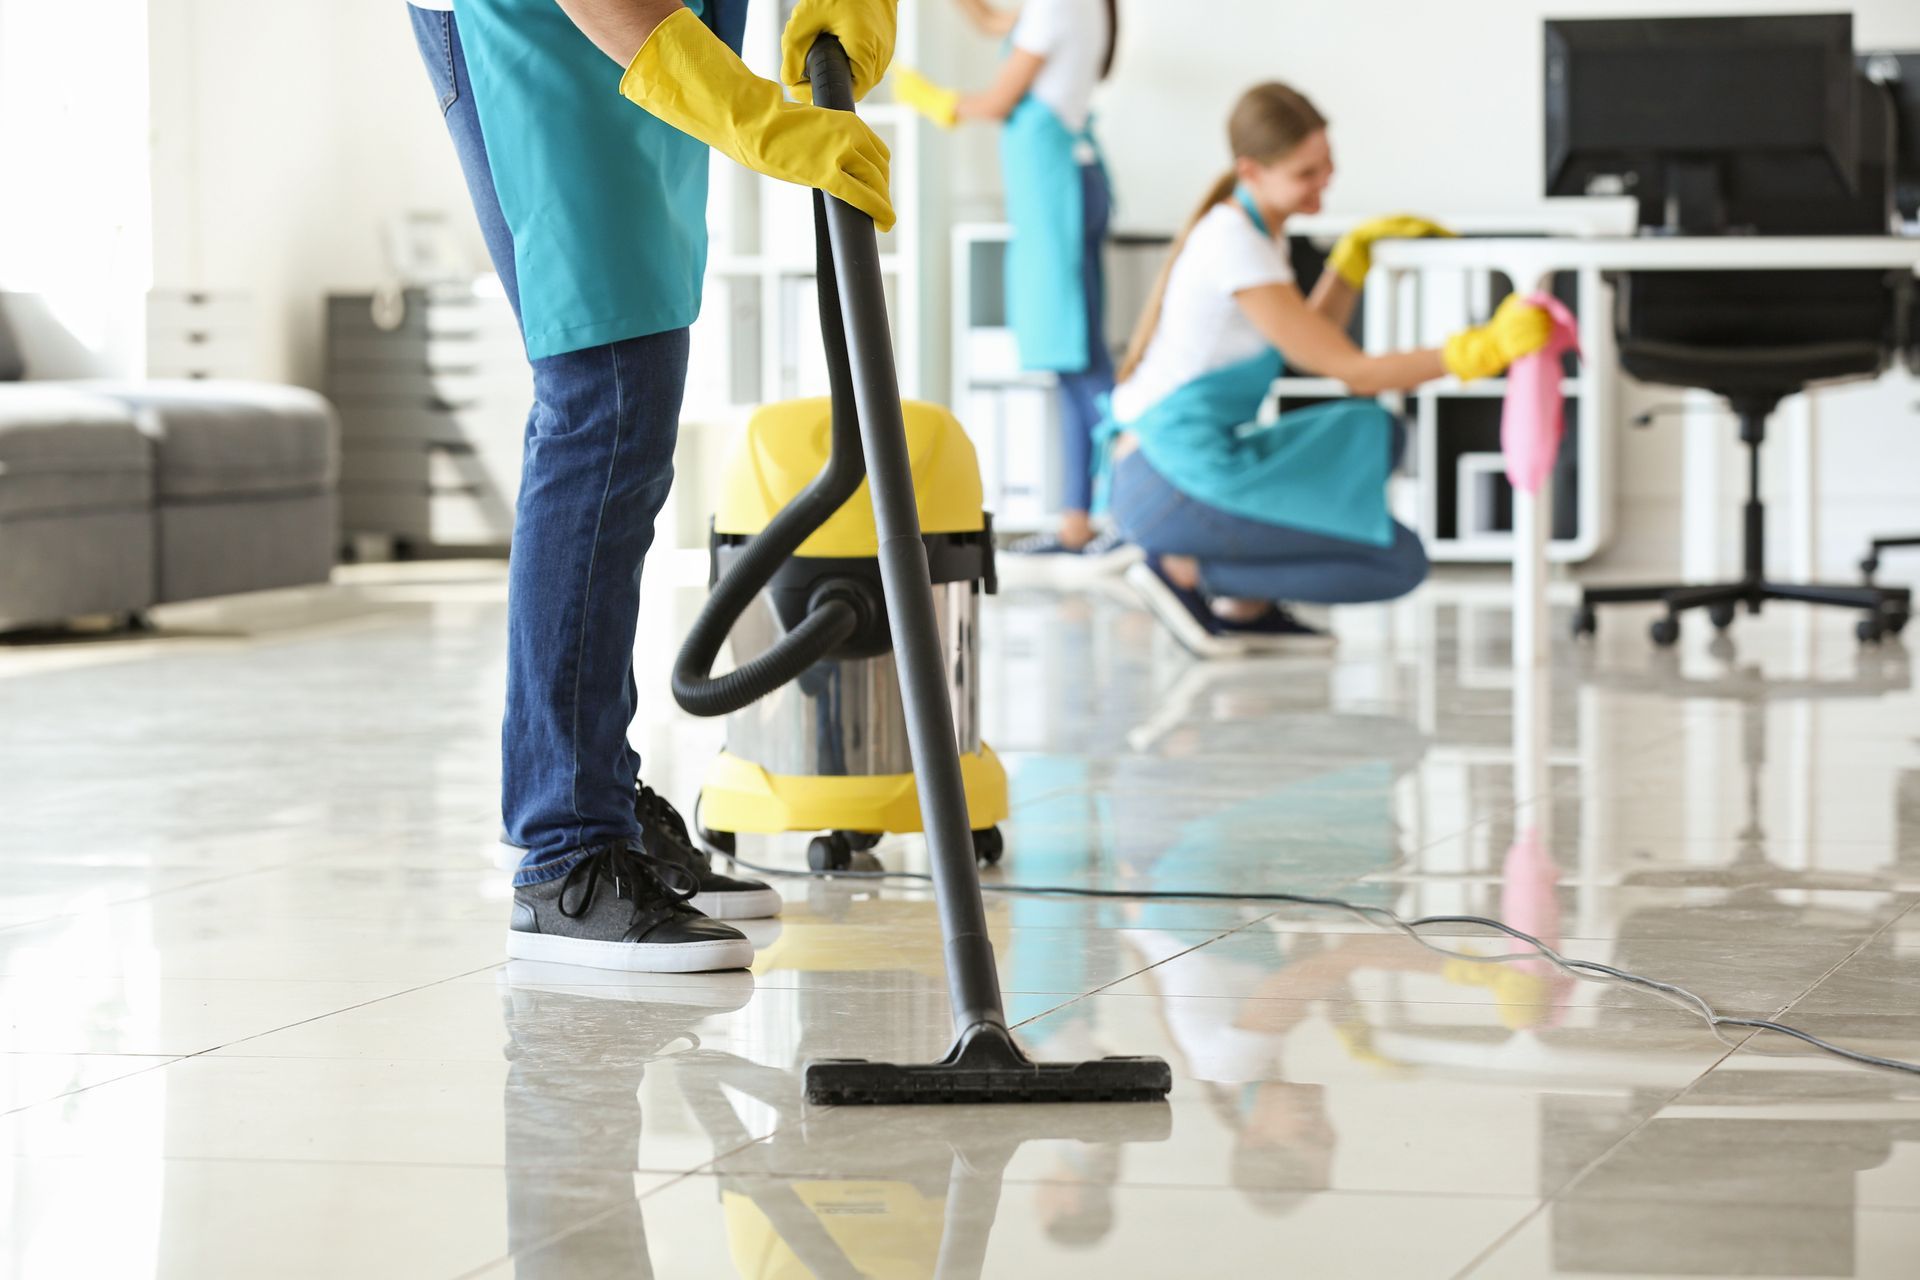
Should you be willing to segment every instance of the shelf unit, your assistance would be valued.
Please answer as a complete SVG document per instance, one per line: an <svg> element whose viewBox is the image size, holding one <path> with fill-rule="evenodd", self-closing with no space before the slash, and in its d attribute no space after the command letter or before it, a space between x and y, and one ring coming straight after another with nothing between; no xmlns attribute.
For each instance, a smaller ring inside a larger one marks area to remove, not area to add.
<svg viewBox="0 0 1920 1280"><path fill-rule="evenodd" d="M828 392L818 323L811 191L748 171L717 154L711 160L708 215L710 242L702 315L695 324L685 414L689 421L734 424L759 404ZM860 115L889 145L897 226L879 238L900 386L907 397L925 396L925 334L922 282L928 275L922 170L923 122L906 107L889 101L885 82L860 107ZM757 74L778 79L781 34L794 4L785 0L780 5L750 5L742 57ZM895 60L903 65L915 62L917 19L912 7L902 7Z"/></svg>
<svg viewBox="0 0 1920 1280"><path fill-rule="evenodd" d="M1513 559L1512 492L1500 463L1499 429L1505 378L1488 378L1467 385L1451 377L1382 399L1403 414L1411 430L1411 445L1392 493L1395 514L1417 530L1435 562L1506 563ZM1567 357L1563 373L1567 428L1551 482L1553 498L1548 560L1575 564L1596 555L1611 537L1614 509L1614 443L1611 428L1617 414L1618 378L1611 321L1610 287L1597 269L1556 274L1552 292L1576 314L1583 358ZM1435 347L1460 328L1483 322L1512 287L1503 275L1491 270L1429 270L1405 276L1398 299L1386 298L1387 276L1378 272L1368 283L1366 347L1373 351Z"/></svg>
<svg viewBox="0 0 1920 1280"><path fill-rule="evenodd" d="M1055 513L1052 497L1059 489L1058 402L1053 374L1021 371L1014 333L1007 325L1003 263L1012 228L1006 222L960 222L951 228L950 363L953 406L979 452L987 508L994 512L996 531L1017 536L1053 526ZM1157 274L1168 241L1160 236L1117 234L1110 238L1105 250L1105 341L1117 367L1133 324Z"/></svg>

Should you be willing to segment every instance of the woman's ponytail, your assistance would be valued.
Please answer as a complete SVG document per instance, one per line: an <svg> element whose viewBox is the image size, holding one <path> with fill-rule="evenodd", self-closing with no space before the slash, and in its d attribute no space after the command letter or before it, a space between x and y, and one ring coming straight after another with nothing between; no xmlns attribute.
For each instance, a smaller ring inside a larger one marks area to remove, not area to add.
<svg viewBox="0 0 1920 1280"><path fill-rule="evenodd" d="M1140 316L1116 378L1124 383L1135 372L1155 334L1172 269L1195 225L1215 206L1228 199L1237 184L1237 162L1242 159L1269 165L1287 156L1313 134L1326 128L1327 121L1306 97L1284 84L1269 82L1254 86L1241 96L1229 117L1229 141L1236 165L1216 180L1175 240Z"/></svg>

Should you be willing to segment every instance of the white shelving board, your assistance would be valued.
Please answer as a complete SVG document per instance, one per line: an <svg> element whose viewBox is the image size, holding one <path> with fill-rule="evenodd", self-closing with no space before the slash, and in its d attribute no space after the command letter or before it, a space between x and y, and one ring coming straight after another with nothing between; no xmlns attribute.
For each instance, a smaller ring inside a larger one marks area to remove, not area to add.
<svg viewBox="0 0 1920 1280"><path fill-rule="evenodd" d="M737 422L741 408L827 392L827 385L817 312L814 232L810 190L755 174L716 154L712 161L708 215L710 238L705 305L695 328L684 418L703 423ZM910 398L925 395L926 330L922 281L928 277L922 165L924 123L907 108L889 101L884 84L859 106L859 114L889 145L896 227L879 238L901 389ZM755 73L778 79L780 36L794 3L784 0L778 5L750 5L742 56ZM895 59L904 65L915 62L917 20L912 6L901 11Z"/></svg>
<svg viewBox="0 0 1920 1280"><path fill-rule="evenodd" d="M1462 518L1485 505L1462 498L1458 483L1443 484L1443 472L1459 464L1461 433L1476 435L1481 452L1498 453L1498 404L1507 389L1504 377L1464 384L1450 378L1382 398L1402 412L1412 431L1410 456L1401 463L1411 482L1404 490L1406 504L1395 511L1419 532L1431 558L1438 562L1505 563L1512 561L1516 545L1511 530L1463 527ZM1572 375L1562 380L1569 426L1553 483L1562 488L1560 507L1571 511L1571 528L1548 540L1548 558L1555 563L1583 562L1605 547L1613 527L1618 376L1611 319L1611 292L1598 269L1569 272L1582 356ZM1387 306L1385 273L1375 273L1368 284L1366 347L1375 351L1434 347L1463 327L1486 321L1503 281L1487 270L1433 270L1405 276L1397 307ZM1511 494L1498 468L1481 467L1501 496ZM1401 317L1400 332L1388 331L1390 312ZM1448 491L1455 495L1449 511L1443 500Z"/></svg>

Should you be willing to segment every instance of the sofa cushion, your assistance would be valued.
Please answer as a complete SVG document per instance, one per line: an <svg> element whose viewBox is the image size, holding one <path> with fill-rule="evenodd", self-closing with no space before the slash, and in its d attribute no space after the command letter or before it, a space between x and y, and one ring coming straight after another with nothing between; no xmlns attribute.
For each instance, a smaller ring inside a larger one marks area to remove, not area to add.
<svg viewBox="0 0 1920 1280"><path fill-rule="evenodd" d="M6 313L4 298L0 296L0 382L13 382L25 378L25 362L23 352Z"/></svg>
<svg viewBox="0 0 1920 1280"><path fill-rule="evenodd" d="M153 499L154 452L152 444L136 425L133 412L122 402L109 397L49 384L11 383L0 385L0 520L67 513L151 507Z"/></svg>
<svg viewBox="0 0 1920 1280"><path fill-rule="evenodd" d="M155 442L158 463L157 490L161 502L259 495L324 492L333 488L338 476L339 426L330 402L313 392L285 385L231 381L159 380L143 382L70 384L120 399L134 410L141 426Z"/></svg>

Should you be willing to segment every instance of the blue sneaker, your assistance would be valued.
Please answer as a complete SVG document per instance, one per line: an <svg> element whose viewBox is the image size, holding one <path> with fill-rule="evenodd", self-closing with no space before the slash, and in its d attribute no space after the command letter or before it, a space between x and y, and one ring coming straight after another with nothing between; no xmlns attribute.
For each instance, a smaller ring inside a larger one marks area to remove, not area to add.
<svg viewBox="0 0 1920 1280"><path fill-rule="evenodd" d="M1148 558L1126 570L1126 579L1153 613L1189 651L1202 658L1227 658L1244 656L1255 649L1247 636L1235 632L1215 614L1200 591L1179 586L1166 576L1157 559Z"/></svg>

